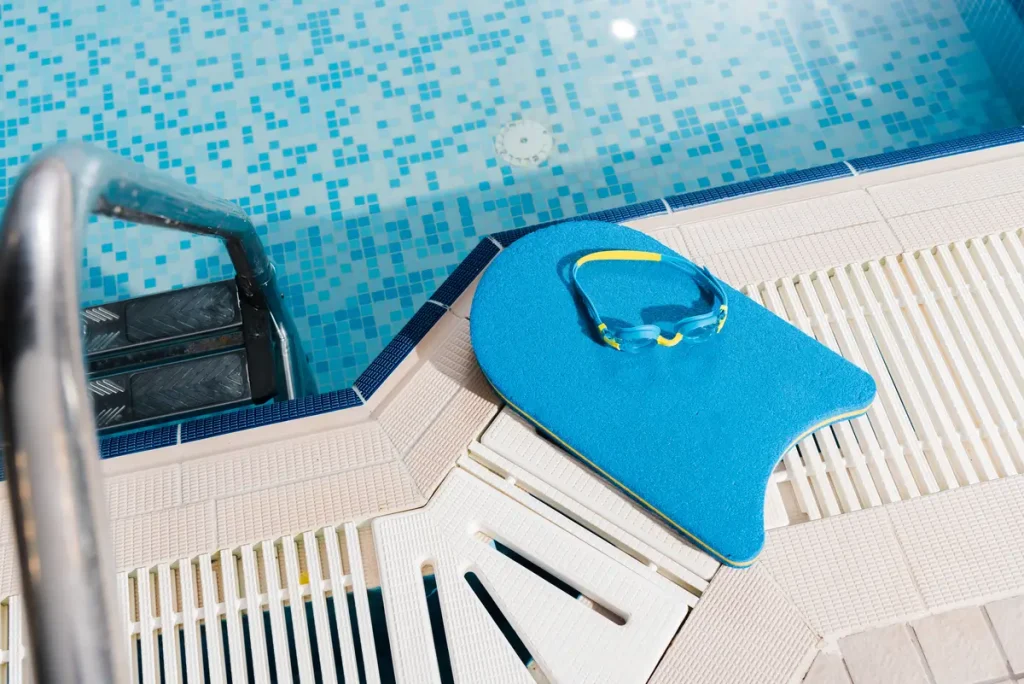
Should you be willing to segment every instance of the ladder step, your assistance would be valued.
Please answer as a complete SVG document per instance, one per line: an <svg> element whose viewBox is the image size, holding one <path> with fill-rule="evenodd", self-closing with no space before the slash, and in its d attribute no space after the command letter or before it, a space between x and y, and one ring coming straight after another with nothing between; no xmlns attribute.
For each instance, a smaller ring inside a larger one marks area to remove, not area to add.
<svg viewBox="0 0 1024 684"><path fill-rule="evenodd" d="M236 285L233 279L214 283L92 307L83 310L81 315L85 330L85 346L90 362L96 357L123 352L140 346L166 343L196 336L225 332L242 326L242 315Z"/></svg>
<svg viewBox="0 0 1024 684"><path fill-rule="evenodd" d="M101 433L135 427L155 422L180 418L198 413L231 408L252 402L247 353L244 349L196 358L147 369L132 371L90 380L88 386L94 405L97 428Z"/></svg>

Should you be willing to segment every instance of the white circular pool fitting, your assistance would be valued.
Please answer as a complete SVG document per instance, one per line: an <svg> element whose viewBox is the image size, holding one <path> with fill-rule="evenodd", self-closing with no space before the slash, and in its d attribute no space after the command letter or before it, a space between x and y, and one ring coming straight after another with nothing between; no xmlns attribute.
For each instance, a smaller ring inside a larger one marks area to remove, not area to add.
<svg viewBox="0 0 1024 684"><path fill-rule="evenodd" d="M514 166L527 167L538 166L549 158L553 147L553 137L549 128L540 122L526 119L520 119L504 125L495 138L495 149L500 158Z"/></svg>

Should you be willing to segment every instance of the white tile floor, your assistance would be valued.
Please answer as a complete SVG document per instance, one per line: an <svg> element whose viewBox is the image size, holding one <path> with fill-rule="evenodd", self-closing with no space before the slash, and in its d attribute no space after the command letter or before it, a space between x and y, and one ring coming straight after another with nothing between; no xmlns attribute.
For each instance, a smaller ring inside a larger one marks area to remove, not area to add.
<svg viewBox="0 0 1024 684"><path fill-rule="evenodd" d="M882 684L898 682L909 684L928 684L927 671L919 655L911 630L905 624L895 624L848 636L839 642L847 670L857 684Z"/></svg>
<svg viewBox="0 0 1024 684"><path fill-rule="evenodd" d="M902 623L871 629L839 639L838 650L820 650L803 680L804 684L864 684L897 682L911 684L982 684L1012 682L1024 678L1024 665L1018 661L1024 635L1024 597L1018 596L984 605L961 608Z"/></svg>

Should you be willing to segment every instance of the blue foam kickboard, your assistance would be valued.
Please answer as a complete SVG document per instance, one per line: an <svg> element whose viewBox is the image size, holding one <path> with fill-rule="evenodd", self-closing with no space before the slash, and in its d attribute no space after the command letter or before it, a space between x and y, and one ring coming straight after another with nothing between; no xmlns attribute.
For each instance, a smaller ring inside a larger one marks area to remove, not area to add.
<svg viewBox="0 0 1024 684"><path fill-rule="evenodd" d="M524 237L499 254L482 276L471 308L471 338L480 366L493 387L511 406L566 447L569 452L693 542L729 565L746 566L759 554L764 542L763 500L770 473L786 450L811 430L864 413L876 393L871 376L727 285L730 312L722 332L704 343L652 348L632 354L616 351L600 341L568 281L570 268L581 255L598 250L622 249L674 253L647 235L618 225L587 221L555 225ZM690 278L662 262L594 262L579 276L605 318L625 325L668 321L709 308L710 302Z"/></svg>

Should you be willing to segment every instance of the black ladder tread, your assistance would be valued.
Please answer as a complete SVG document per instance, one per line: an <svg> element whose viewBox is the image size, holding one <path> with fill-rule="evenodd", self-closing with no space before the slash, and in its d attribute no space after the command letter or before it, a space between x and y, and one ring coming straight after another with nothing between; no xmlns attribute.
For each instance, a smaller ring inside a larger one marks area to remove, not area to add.
<svg viewBox="0 0 1024 684"><path fill-rule="evenodd" d="M162 343L198 335L215 333L242 326L242 317L235 281L227 280L83 309L81 316L85 331L85 345L88 356L105 355L142 345Z"/></svg>
<svg viewBox="0 0 1024 684"><path fill-rule="evenodd" d="M245 349L200 357L147 369L140 370L89 380L88 387L93 400L97 427L101 432L138 426L160 420L169 420L207 411L229 408L248 403L252 400Z"/></svg>

